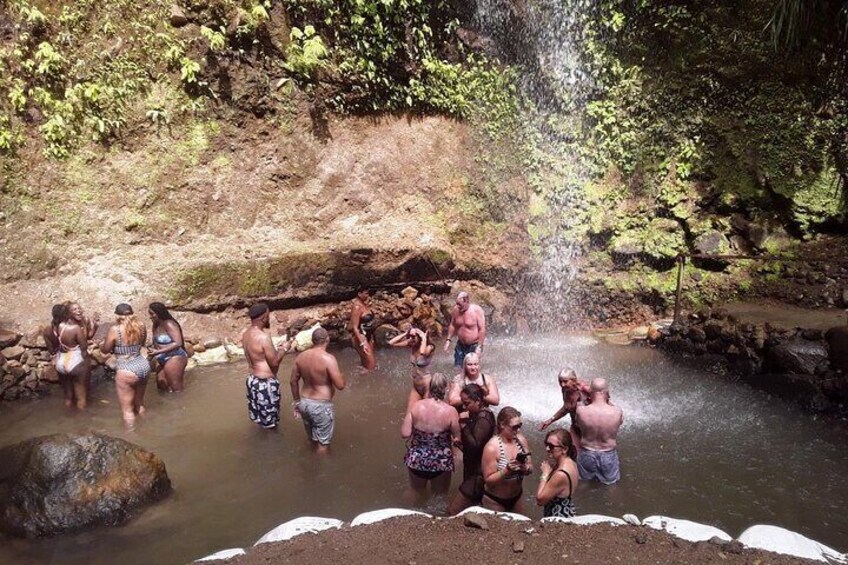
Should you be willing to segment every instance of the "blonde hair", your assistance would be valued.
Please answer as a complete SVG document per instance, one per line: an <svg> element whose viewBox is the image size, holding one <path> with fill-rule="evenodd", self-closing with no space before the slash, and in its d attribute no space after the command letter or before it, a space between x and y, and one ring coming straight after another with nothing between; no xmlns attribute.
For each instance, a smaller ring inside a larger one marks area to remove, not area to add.
<svg viewBox="0 0 848 565"><path fill-rule="evenodd" d="M144 325L140 322L133 313L128 315L118 315L117 318L119 324L123 329L123 337L126 345L140 343L145 329Z"/></svg>

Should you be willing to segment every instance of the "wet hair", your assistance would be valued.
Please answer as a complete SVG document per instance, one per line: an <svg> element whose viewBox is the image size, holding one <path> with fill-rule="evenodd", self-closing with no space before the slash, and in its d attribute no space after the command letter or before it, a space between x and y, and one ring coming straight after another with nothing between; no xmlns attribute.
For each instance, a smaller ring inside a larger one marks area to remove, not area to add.
<svg viewBox="0 0 848 565"><path fill-rule="evenodd" d="M564 367L558 375L558 380L577 380L577 375L576 370L571 367Z"/></svg>
<svg viewBox="0 0 848 565"><path fill-rule="evenodd" d="M577 451L576 447L574 444L570 433L562 427L548 432L545 437L545 441L547 442L548 438L554 436L559 439L560 444L565 448L567 456L576 461Z"/></svg>
<svg viewBox="0 0 848 565"><path fill-rule="evenodd" d="M118 314L117 316L119 325L123 326L123 336L125 344L134 344L139 343L145 326L140 322L132 312L128 314Z"/></svg>
<svg viewBox="0 0 848 565"><path fill-rule="evenodd" d="M68 307L66 303L62 303L60 304L55 304L52 308L51 312L52 318L52 325L57 326L68 319L69 313Z"/></svg>
<svg viewBox="0 0 848 565"><path fill-rule="evenodd" d="M149 304L148 309L154 312L160 321L165 321L169 320L174 322L182 332L181 326L177 320L173 317L167 308L163 303L159 302L153 302Z"/></svg>
<svg viewBox="0 0 848 565"><path fill-rule="evenodd" d="M470 401L475 402L482 402L484 398L485 394L483 388L479 385L474 383L470 383L465 385L461 390L461 394L464 394Z"/></svg>
<svg viewBox="0 0 848 565"><path fill-rule="evenodd" d="M269 308L267 304L262 302L253 305L249 308L248 313L251 320L255 320L259 318L267 312L269 312Z"/></svg>
<svg viewBox="0 0 848 565"><path fill-rule="evenodd" d="M434 373L431 377L429 388L429 393L431 397L437 400L444 400L448 384L448 381L446 377L443 373Z"/></svg>
<svg viewBox="0 0 848 565"><path fill-rule="evenodd" d="M469 358L469 357L474 356L477 360L479 364L480 359L478 354L475 352L471 352L467 354L466 354L463 359L462 366L463 372L465 372L467 363Z"/></svg>
<svg viewBox="0 0 848 565"><path fill-rule="evenodd" d="M499 429L500 429L508 425L508 422L514 418L522 416L518 410L510 406L506 406L499 411L497 418L497 424Z"/></svg>
<svg viewBox="0 0 848 565"><path fill-rule="evenodd" d="M468 293L464 291L462 291L458 293L455 301L457 302L461 302L470 301L470 297Z"/></svg>
<svg viewBox="0 0 848 565"><path fill-rule="evenodd" d="M370 291L369 287L365 286L357 286L356 291L356 293L357 295L363 292L368 292L370 295Z"/></svg>
<svg viewBox="0 0 848 565"><path fill-rule="evenodd" d="M319 327L312 331L312 341L313 345L320 345L329 341L329 334L327 330L322 327Z"/></svg>

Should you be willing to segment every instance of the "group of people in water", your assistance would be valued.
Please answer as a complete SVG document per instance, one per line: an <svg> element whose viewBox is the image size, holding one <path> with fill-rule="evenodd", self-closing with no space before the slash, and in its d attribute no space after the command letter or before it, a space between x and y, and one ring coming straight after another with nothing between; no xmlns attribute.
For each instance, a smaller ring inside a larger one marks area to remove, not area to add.
<svg viewBox="0 0 848 565"><path fill-rule="evenodd" d="M496 379L480 370L486 334L485 313L461 291L451 311L444 351L448 353L453 343L453 363L460 371L453 379L429 370L436 352L435 335L431 328L403 327L388 345L409 349L412 381L400 434L408 442L404 461L408 471L411 498L421 504L429 493L447 493L457 461L462 461L463 479L447 510L451 515L475 504L494 510L522 512L523 480L535 470L529 442L522 432L522 414L512 406L502 406L496 416L491 408L502 405ZM573 494L580 480L594 480L611 485L620 479L617 436L624 417L620 408L611 403L605 379L580 382L574 370L566 368L557 375L564 405L538 427L543 431L568 414L572 427L548 430L544 440L545 456L535 497L547 516L574 516ZM151 342L147 342L147 329L127 303L117 305L114 320L96 345L102 353L116 355L116 390L124 422L129 428L144 411L144 397L149 375L155 369L159 390L181 392L188 358L181 327L162 303L152 302L147 312L152 324ZM328 453L335 429L334 394L347 386L335 356L327 351L329 332L320 326L311 332L312 346L295 356L290 379L293 417L302 421L308 438L316 452ZM276 429L280 419L281 390L277 374L284 357L295 350L293 338L275 346L268 332L271 312L267 304L259 303L249 308L250 326L243 334L242 342L249 369L246 385L249 418L264 429ZM63 387L67 407L86 408L91 370L88 345L98 334L99 317L87 318L78 303L68 302L53 306L51 325L42 333ZM362 287L354 300L349 325L352 342L366 371L376 367L374 331L377 319L370 306L368 289ZM155 363L142 354L145 347Z"/></svg>
<svg viewBox="0 0 848 565"><path fill-rule="evenodd" d="M159 390L177 392L183 389L188 356L184 346L182 328L163 303L154 302L148 305L148 315L152 324L152 343L148 345L146 325L137 318L131 306L125 303L118 304L115 310L116 319L96 345L102 353L116 355L115 378L117 395L125 424L131 428L137 416L144 414L144 398L148 378L152 370L150 360L142 354L143 346L153 356ZM65 405L84 410L88 401L92 365L88 347L98 334L99 316L87 318L79 304L72 301L53 305L51 323L43 332L44 339L63 388Z"/></svg>
<svg viewBox="0 0 848 565"><path fill-rule="evenodd" d="M452 309L444 350L448 352L455 338L453 360L460 373L450 380L443 374L428 372L436 351L433 332L410 325L389 341L390 346L409 348L412 381L400 434L408 442L404 461L408 471L411 498L420 505L430 491L441 494L448 491L457 460L463 463L463 480L447 509L453 515L470 506L481 505L492 510L522 512L523 479L535 471L528 440L521 432L523 423L520 411L504 405L495 416L491 408L502 404L496 380L481 371L481 360L486 334L485 315L481 307L471 303L468 293L460 292ZM573 495L579 481L596 479L608 485L620 480L617 435L624 418L621 409L610 402L607 382L599 377L586 384L578 379L574 370L566 368L558 376L564 405L538 427L543 431L568 413L572 421L571 429L550 429L543 440L546 456L539 467L541 474L535 501L544 508L545 516L571 517L575 514ZM326 350L330 335L319 327L312 332L313 347L296 355L290 380L294 418L302 420L308 438L316 452L327 453L335 430L334 394L347 386L334 356ZM275 347L266 330L270 325L270 311L265 303L250 307L251 325L242 336L250 373L246 380L249 418L264 428L275 429L279 421L280 387L276 374L284 356L294 350L290 340ZM362 287L356 295L349 324L352 342L366 371L376 367L374 348L375 315L370 307L368 290Z"/></svg>

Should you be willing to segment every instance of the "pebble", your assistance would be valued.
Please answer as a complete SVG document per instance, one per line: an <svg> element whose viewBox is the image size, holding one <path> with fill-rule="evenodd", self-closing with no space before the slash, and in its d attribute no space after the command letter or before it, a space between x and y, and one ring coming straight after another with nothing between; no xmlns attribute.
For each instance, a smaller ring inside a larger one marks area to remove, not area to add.
<svg viewBox="0 0 848 565"><path fill-rule="evenodd" d="M468 527L484 530L485 531L489 529L487 521L481 516L477 514L466 514L464 517L464 525Z"/></svg>

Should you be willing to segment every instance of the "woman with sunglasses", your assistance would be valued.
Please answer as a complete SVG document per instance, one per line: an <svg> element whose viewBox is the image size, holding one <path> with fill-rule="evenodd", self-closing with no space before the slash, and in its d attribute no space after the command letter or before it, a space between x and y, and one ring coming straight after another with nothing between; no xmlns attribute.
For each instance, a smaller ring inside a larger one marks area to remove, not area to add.
<svg viewBox="0 0 848 565"><path fill-rule="evenodd" d="M521 512L522 481L525 476L531 474L533 468L526 438L519 431L523 425L520 411L508 406L502 409L497 417L498 432L486 445L483 452L482 469L484 480L484 488L482 502L485 508L497 511Z"/></svg>
<svg viewBox="0 0 848 565"><path fill-rule="evenodd" d="M579 480L579 472L575 462L576 450L570 433L563 429L557 429L549 432L545 438L545 447L547 455L547 459L541 463L541 476L536 495L537 504L544 507L544 517L562 517L566 518L576 516L576 511L572 497L575 488Z"/></svg>

